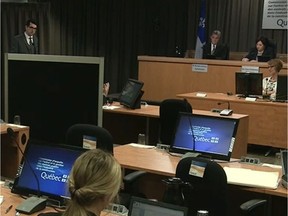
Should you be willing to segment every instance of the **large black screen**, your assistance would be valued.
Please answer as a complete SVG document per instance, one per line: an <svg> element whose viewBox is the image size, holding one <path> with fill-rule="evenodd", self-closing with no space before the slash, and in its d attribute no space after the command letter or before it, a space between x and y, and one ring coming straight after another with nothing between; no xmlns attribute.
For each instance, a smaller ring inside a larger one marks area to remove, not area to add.
<svg viewBox="0 0 288 216"><path fill-rule="evenodd" d="M288 98L288 95L287 90L288 92L287 84L288 78L287 80L287 76L286 74L282 74L280 75L279 73L277 80L276 98L276 101L287 102Z"/></svg>
<svg viewBox="0 0 288 216"><path fill-rule="evenodd" d="M135 109L136 108L140 108L140 101L143 94L143 91L141 90L144 84L143 82L136 80L132 79L128 79L128 80L121 93L119 97L119 103L129 108Z"/></svg>
<svg viewBox="0 0 288 216"><path fill-rule="evenodd" d="M61 56L61 57L42 55L33 55L9 54L7 61L7 70L5 75L6 83L5 89L6 91L6 100L5 120L12 123L15 115L20 115L22 125L30 126L30 137L38 139L64 143L66 130L73 124L78 123L84 123L102 126L102 103L103 99L102 95L103 77L99 68L99 64L96 60L100 58L93 58Z"/></svg>
<svg viewBox="0 0 288 216"><path fill-rule="evenodd" d="M235 75L236 90L236 94L247 97L252 96L262 96L262 94L263 88L262 90L263 74L261 73L256 73L240 72L236 72Z"/></svg>

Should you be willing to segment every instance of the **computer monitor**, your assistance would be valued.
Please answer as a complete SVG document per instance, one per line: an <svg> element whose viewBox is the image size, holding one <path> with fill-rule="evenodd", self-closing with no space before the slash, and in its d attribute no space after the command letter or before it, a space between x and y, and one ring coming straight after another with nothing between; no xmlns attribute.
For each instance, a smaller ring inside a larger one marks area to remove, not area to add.
<svg viewBox="0 0 288 216"><path fill-rule="evenodd" d="M13 123L14 115L20 115L21 124L30 126L30 137L34 139L45 140L58 143L64 143L67 129L72 125L78 123L90 124L102 126L103 87L104 65L104 58L92 57L45 55L13 54L5 54L5 75L4 79L5 83L5 101L4 105L5 117L6 122Z"/></svg>
<svg viewBox="0 0 288 216"><path fill-rule="evenodd" d="M170 148L170 152L184 154L188 152L192 152L199 153L200 155L214 159L229 161L230 160L234 145L239 121L238 119L230 118L219 116L210 116L198 114L180 113L176 127L172 144Z"/></svg>
<svg viewBox="0 0 288 216"><path fill-rule="evenodd" d="M128 80L121 93L119 97L119 100L120 104L132 109L140 108L141 107L140 102L141 102L141 98L144 92L141 90L144 84L143 82L136 80L132 79L128 79Z"/></svg>
<svg viewBox="0 0 288 216"><path fill-rule="evenodd" d="M128 211L128 216L142 216L146 215L165 216L187 216L188 214L188 208L186 207L171 204L147 199L138 197L132 197L130 202L129 213Z"/></svg>
<svg viewBox="0 0 288 216"><path fill-rule="evenodd" d="M278 74L277 82L276 97L276 101L285 102L287 102L288 98L287 93L288 89L287 88L287 75L285 74Z"/></svg>
<svg viewBox="0 0 288 216"><path fill-rule="evenodd" d="M288 168L287 164L288 156L288 151L287 149L285 150L281 150L280 152L281 156L282 172L282 185L286 188L288 188L288 185L287 187L288 183L287 184L288 180Z"/></svg>
<svg viewBox="0 0 288 216"><path fill-rule="evenodd" d="M237 95L247 97L262 96L262 94L263 88L262 90L263 75L262 73L258 73L240 72L236 72L235 75L235 79L236 93Z"/></svg>
<svg viewBox="0 0 288 216"><path fill-rule="evenodd" d="M17 174L11 192L22 195L39 195L44 196L61 206L65 203L65 200L70 198L70 195L68 191L67 181L72 167L75 161L86 149L78 147L65 145L58 145L41 141L33 140L29 140L24 153L25 157L22 161Z"/></svg>

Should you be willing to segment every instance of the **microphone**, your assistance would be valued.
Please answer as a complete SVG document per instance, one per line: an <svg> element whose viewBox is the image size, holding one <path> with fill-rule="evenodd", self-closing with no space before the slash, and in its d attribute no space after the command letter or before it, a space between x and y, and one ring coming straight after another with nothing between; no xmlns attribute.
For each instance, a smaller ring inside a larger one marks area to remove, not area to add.
<svg viewBox="0 0 288 216"><path fill-rule="evenodd" d="M226 109L230 109L230 102L228 101L224 101L226 102L218 102L217 105L221 105L225 103L229 104L228 105L228 108Z"/></svg>
<svg viewBox="0 0 288 216"><path fill-rule="evenodd" d="M220 111L220 115L225 116L226 116L232 115L233 111L233 110L230 109L230 102L228 101L224 101L226 102L218 102L217 105L221 105L225 103L226 103L228 104L228 108L226 109L222 109L224 110Z"/></svg>
<svg viewBox="0 0 288 216"><path fill-rule="evenodd" d="M7 128L7 133L10 138L15 142L17 147L20 151L23 157L24 162L27 163L27 164L32 172L37 184L37 197L33 196L26 199L26 200L16 207L16 210L21 213L31 214L37 211L39 211L45 208L47 199L45 198L41 198L40 187L40 185L39 180L30 163L28 159L23 152L16 138L15 132L11 127Z"/></svg>

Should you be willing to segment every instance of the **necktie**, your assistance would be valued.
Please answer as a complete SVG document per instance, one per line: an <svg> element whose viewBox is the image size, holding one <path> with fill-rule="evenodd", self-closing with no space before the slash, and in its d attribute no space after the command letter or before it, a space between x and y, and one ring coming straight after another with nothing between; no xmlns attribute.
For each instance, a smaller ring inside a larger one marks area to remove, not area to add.
<svg viewBox="0 0 288 216"><path fill-rule="evenodd" d="M216 45L215 44L211 45L213 46L213 48L211 52L211 54L215 54L214 53L216 49Z"/></svg>
<svg viewBox="0 0 288 216"><path fill-rule="evenodd" d="M33 45L32 37L29 37L29 45Z"/></svg>

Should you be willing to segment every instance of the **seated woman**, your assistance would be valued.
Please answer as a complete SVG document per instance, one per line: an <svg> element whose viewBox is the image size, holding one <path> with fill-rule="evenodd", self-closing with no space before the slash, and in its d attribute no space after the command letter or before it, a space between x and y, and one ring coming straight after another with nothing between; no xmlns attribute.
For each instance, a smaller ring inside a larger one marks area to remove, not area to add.
<svg viewBox="0 0 288 216"><path fill-rule="evenodd" d="M277 81L278 74L282 68L283 66L283 64L281 60L277 59L273 59L269 61L268 62L268 68L270 75L269 77L265 77L263 80L263 85L262 83L263 89L263 94L264 98L269 98L273 101L276 97Z"/></svg>
<svg viewBox="0 0 288 216"><path fill-rule="evenodd" d="M63 214L63 216L100 216L101 211L111 202L117 196L122 180L121 168L119 164L114 157L110 154L103 151L99 149L94 149L86 152L81 155L75 162L71 171L69 178L69 191L71 195L71 199L66 210Z"/></svg>
<svg viewBox="0 0 288 216"><path fill-rule="evenodd" d="M249 61L253 62L264 61L268 61L274 57L274 50L269 45L270 42L269 41L266 37L260 36L256 41L256 47L252 48L249 52L242 60L243 61ZM265 57L265 59L261 60L259 59L258 61L258 57L260 58L259 56Z"/></svg>

